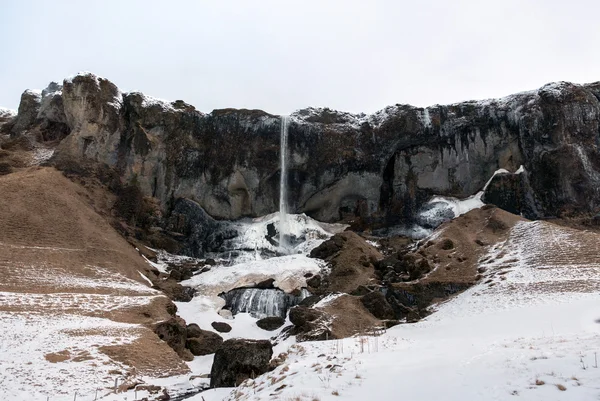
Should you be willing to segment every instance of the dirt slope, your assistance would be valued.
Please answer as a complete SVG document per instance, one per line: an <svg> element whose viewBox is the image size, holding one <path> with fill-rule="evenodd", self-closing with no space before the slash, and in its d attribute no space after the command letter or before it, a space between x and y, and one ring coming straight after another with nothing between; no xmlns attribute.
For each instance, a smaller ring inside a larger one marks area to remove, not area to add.
<svg viewBox="0 0 600 401"><path fill-rule="evenodd" d="M0 177L0 346L0 395L7 397L22 388L33 388L32 383L36 382L39 393L52 397L60 394L91 393L98 387L110 386L119 374L122 380L129 373L156 375L183 373L188 368L173 351L151 331L149 325L170 317L171 302L161 293L150 288L147 280L141 274L151 268L138 254L89 204L86 189L68 180L59 172L51 168L32 167Z"/></svg>

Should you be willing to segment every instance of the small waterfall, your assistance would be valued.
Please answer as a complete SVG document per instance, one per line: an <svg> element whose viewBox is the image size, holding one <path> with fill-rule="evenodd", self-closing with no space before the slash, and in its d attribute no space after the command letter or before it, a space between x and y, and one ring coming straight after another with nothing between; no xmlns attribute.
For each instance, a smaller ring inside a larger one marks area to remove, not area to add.
<svg viewBox="0 0 600 401"><path fill-rule="evenodd" d="M256 318L260 318L276 316L285 318L288 310L292 307L298 304L309 295L308 290L303 290L299 296L287 294L281 290L277 289L242 288L238 288L221 295L221 297L225 299L226 303L225 308L230 310L234 315L238 313L249 313Z"/></svg>
<svg viewBox="0 0 600 401"><path fill-rule="evenodd" d="M287 197L287 159L286 161L289 123L289 116L282 116L281 119L280 142L280 191L279 214L279 249L281 253L287 254L289 250L289 246L288 241L290 230L288 218Z"/></svg>

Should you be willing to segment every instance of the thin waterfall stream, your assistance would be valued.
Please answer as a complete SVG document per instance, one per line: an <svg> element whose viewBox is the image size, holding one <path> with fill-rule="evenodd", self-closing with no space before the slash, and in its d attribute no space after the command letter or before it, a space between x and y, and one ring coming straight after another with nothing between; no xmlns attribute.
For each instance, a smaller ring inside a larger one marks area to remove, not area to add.
<svg viewBox="0 0 600 401"><path fill-rule="evenodd" d="M289 123L289 116L281 116L280 143L280 190L279 213L279 251L285 254L289 253L289 237L290 231L288 215L287 194L287 150Z"/></svg>

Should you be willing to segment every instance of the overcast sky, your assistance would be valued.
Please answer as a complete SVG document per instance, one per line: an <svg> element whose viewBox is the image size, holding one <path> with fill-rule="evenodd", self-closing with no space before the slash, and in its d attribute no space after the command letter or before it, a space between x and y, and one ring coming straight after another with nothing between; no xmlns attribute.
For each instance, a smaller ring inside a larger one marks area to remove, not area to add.
<svg viewBox="0 0 600 401"><path fill-rule="evenodd" d="M427 1L345 0L330 1L242 0L136 1L0 0L0 106L17 108L21 92L27 88L43 88L52 80L60 80L79 71L90 71L110 79L123 90L139 90L156 97L170 100L183 99L205 112L224 107L257 108L283 115L307 106L324 106L354 112L373 112L390 104L407 103L420 106L502 96L539 87L548 82L562 80L582 83L600 80L600 0L431 0Z"/></svg>

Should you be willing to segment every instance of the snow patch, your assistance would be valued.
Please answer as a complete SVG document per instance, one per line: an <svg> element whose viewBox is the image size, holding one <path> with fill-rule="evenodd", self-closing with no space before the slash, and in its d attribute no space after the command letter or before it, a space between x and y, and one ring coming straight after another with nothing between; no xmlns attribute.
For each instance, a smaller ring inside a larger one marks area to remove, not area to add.
<svg viewBox="0 0 600 401"><path fill-rule="evenodd" d="M260 282L270 278L275 278L274 285L288 293L298 288L306 287L306 279L304 275L308 273L317 274L324 266L324 262L300 254L295 255L289 255L263 260L259 260L241 263L230 266L215 266L209 271L195 276L188 280L183 281L181 285L194 287L200 294L209 295L216 295L236 288L253 286Z"/></svg>
<svg viewBox="0 0 600 401"><path fill-rule="evenodd" d="M12 118L17 116L17 111L12 109L2 108L0 106L0 118Z"/></svg>

